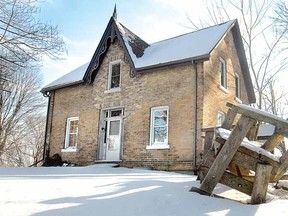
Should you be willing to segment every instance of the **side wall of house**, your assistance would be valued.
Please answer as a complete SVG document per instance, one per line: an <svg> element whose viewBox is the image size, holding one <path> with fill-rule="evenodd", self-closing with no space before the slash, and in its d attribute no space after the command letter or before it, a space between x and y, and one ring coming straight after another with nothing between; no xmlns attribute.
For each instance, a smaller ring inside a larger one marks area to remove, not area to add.
<svg viewBox="0 0 288 216"><path fill-rule="evenodd" d="M203 93L204 97L203 104L203 128L211 127L215 127L217 124L217 115L219 111L226 113L228 109L225 103L229 102L235 104L241 103L248 104L248 99L247 92L245 87L244 80L237 53L235 49L235 46L231 32L228 32L225 37L218 45L211 55L210 60L204 63L204 84ZM220 87L220 75L219 60L221 57L226 62L227 76L227 88L226 90ZM238 74L240 79L241 98L236 98L235 74Z"/></svg>
<svg viewBox="0 0 288 216"><path fill-rule="evenodd" d="M54 117L50 120L49 135L50 157L57 153L61 155L62 160L78 164L89 164L95 161L97 137L98 130L99 108L95 107L92 102L93 99L91 86L79 85L72 87L56 90L51 98L51 103L53 103L53 108L49 114ZM66 126L66 120L71 117L79 117L79 132L77 148L77 152L62 152L63 147L64 149Z"/></svg>
<svg viewBox="0 0 288 216"><path fill-rule="evenodd" d="M170 170L176 169L187 170L193 167L194 104L194 66L191 64L183 64L176 67L163 68L156 71L152 71L137 75L132 79L129 74L130 70L129 64L125 60L125 56L123 51L117 43L111 45L103 61L92 85L82 85L56 90L54 100L54 107L50 140L50 156L56 153L60 153L63 159L71 162L83 164L91 163L98 159L97 157L99 126L99 121L101 110L122 107L124 111L123 126L123 146L122 157L123 165L132 167L136 166L147 167ZM151 108L160 106L169 106L169 134L168 139L169 149L146 149L150 141L150 116ZM60 152L64 145L65 135L66 119L74 116L79 116L79 136L77 152ZM107 93L109 67L109 63L116 60L121 60L121 91L117 92Z"/></svg>

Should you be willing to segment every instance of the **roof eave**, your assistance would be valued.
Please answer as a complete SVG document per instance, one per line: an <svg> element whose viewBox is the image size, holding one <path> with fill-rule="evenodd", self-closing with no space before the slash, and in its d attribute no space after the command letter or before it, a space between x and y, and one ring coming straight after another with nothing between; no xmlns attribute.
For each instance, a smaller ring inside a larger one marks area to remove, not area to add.
<svg viewBox="0 0 288 216"><path fill-rule="evenodd" d="M208 61L210 57L210 54L204 54L204 55L193 57L188 58L184 59L177 60L163 63L152 65L136 68L136 72L139 73L143 73L149 70L160 68L177 64L181 64L189 62L198 61Z"/></svg>
<svg viewBox="0 0 288 216"><path fill-rule="evenodd" d="M46 87L45 89L45 87L40 90L41 93L46 94L49 92L57 90L63 88L69 87L75 85L81 84L85 82L82 80L78 80L80 81L76 81L69 83L58 85L53 86L49 87Z"/></svg>
<svg viewBox="0 0 288 216"><path fill-rule="evenodd" d="M252 81L247 60L241 35L238 22L236 21L233 28L232 29L232 33L234 40L235 45L238 46L236 49L238 56L239 61L241 69L243 73L244 81L247 92L248 100L249 103L252 104L256 102L256 98Z"/></svg>

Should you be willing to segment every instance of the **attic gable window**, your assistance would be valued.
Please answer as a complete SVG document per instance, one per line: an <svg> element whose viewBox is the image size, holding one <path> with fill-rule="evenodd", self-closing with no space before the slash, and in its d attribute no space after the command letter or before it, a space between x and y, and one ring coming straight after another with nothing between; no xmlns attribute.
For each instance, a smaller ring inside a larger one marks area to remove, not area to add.
<svg viewBox="0 0 288 216"><path fill-rule="evenodd" d="M76 151L77 144L78 140L78 125L79 117L69 117L71 118L67 118L66 126L66 130L65 141L64 149L62 149L62 153L64 151Z"/></svg>
<svg viewBox="0 0 288 216"><path fill-rule="evenodd" d="M235 94L236 98L240 100L241 95L240 91L241 93L240 83L240 79L238 74L235 74Z"/></svg>
<svg viewBox="0 0 288 216"><path fill-rule="evenodd" d="M223 58L220 58L219 60L219 64L220 80L220 87L221 87L227 90L227 77L226 62Z"/></svg>
<svg viewBox="0 0 288 216"><path fill-rule="evenodd" d="M121 77L120 72L121 64L120 60L115 61L111 62L110 61L109 68L108 85L108 90L115 90L120 89L120 85Z"/></svg>

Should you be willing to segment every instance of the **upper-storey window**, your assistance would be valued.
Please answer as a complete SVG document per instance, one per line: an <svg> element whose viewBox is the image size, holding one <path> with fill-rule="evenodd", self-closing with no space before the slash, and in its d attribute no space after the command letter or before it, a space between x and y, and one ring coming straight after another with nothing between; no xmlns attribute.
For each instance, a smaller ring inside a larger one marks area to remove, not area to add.
<svg viewBox="0 0 288 216"><path fill-rule="evenodd" d="M241 92L240 83L240 79L238 74L235 74L235 94L236 98L240 99L241 97Z"/></svg>
<svg viewBox="0 0 288 216"><path fill-rule="evenodd" d="M118 61L114 61L109 64L109 69L108 86L108 90L113 89L113 90L121 88L120 87L120 80L121 82L120 69L121 67L120 60L116 60Z"/></svg>
<svg viewBox="0 0 288 216"><path fill-rule="evenodd" d="M226 63L224 59L222 58L219 59L219 63L220 79L220 86L226 89L227 89L227 76Z"/></svg>

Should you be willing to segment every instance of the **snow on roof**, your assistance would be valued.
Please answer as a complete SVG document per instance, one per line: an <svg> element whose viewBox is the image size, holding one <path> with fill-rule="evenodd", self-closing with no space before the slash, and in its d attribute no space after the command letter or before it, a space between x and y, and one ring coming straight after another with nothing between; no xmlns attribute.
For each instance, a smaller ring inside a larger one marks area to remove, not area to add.
<svg viewBox="0 0 288 216"><path fill-rule="evenodd" d="M64 75L58 79L57 79L44 87L43 88L41 91L46 91L53 88L60 86L64 86L81 82L83 81L83 77L89 64L89 62L88 62L68 73Z"/></svg>
<svg viewBox="0 0 288 216"><path fill-rule="evenodd" d="M136 70L141 69L168 64L185 60L185 61L204 57L202 58L208 57L210 53L229 29L233 26L236 20L229 21L221 24L199 30L172 38L157 42L150 45L143 40L123 25L116 20L114 20L123 40L136 69ZM47 85L40 92L46 92L50 90L55 89L82 82L86 71L90 63L87 63Z"/></svg>
<svg viewBox="0 0 288 216"><path fill-rule="evenodd" d="M127 48L134 62L136 69L152 66L170 63L188 59L193 59L204 56L209 55L214 48L225 34L235 22L235 19L224 23L203 29L168 39L151 44L145 49L144 54L141 58L137 58L133 52L131 54L131 49ZM123 27L121 31L124 31Z"/></svg>

